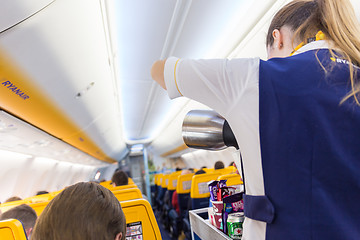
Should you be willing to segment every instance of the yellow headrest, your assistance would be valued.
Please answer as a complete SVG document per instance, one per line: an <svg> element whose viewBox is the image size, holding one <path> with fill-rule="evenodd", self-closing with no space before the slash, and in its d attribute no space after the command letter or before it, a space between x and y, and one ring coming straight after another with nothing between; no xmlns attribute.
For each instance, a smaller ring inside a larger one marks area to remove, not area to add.
<svg viewBox="0 0 360 240"><path fill-rule="evenodd" d="M119 201L123 201L137 199L142 198L142 194L140 190L137 188L128 188L130 189L125 189L112 191L115 196Z"/></svg>
<svg viewBox="0 0 360 240"><path fill-rule="evenodd" d="M63 191L63 189L61 189L61 190L48 193L54 197Z"/></svg>
<svg viewBox="0 0 360 240"><path fill-rule="evenodd" d="M24 229L20 221L13 219L7 219L9 220L0 221L0 239L7 240L27 240L24 230Z"/></svg>
<svg viewBox="0 0 360 240"><path fill-rule="evenodd" d="M243 184L242 179L241 181L241 176L238 174L234 174L235 173L231 174L227 174L219 176L217 180L225 180L225 179L227 180L226 184L227 186L231 186Z"/></svg>
<svg viewBox="0 0 360 240"><path fill-rule="evenodd" d="M168 187L167 185L168 190L176 190L178 176L181 174L181 171L176 171L178 172L174 172L170 174L168 182Z"/></svg>
<svg viewBox="0 0 360 240"><path fill-rule="evenodd" d="M27 204L34 209L38 216L39 216L48 204L51 201L44 201L46 202L31 203Z"/></svg>
<svg viewBox="0 0 360 240"><path fill-rule="evenodd" d="M30 203L34 203L41 202L50 201L53 197L54 199L54 195L53 195L49 193L50 194L45 194L34 196L24 199L25 200L26 200Z"/></svg>
<svg viewBox="0 0 360 240"><path fill-rule="evenodd" d="M112 180L108 180L108 181L101 182L99 183L100 185L105 187L108 188L111 186L112 186L111 181Z"/></svg>
<svg viewBox="0 0 360 240"><path fill-rule="evenodd" d="M129 184L131 185L126 185L114 187L109 188L110 191L114 191L119 190L133 188L138 188L137 185L133 184Z"/></svg>
<svg viewBox="0 0 360 240"><path fill-rule="evenodd" d="M235 173L237 169L234 167L232 166L230 166L223 169L218 169L213 171L216 172L223 174L222 175L226 174Z"/></svg>
<svg viewBox="0 0 360 240"><path fill-rule="evenodd" d="M193 173L189 173L191 174L179 175L178 177L176 190L178 194L190 193L192 177L195 174Z"/></svg>
<svg viewBox="0 0 360 240"><path fill-rule="evenodd" d="M9 202L3 203L0 205L0 210L3 212L7 212L5 211L9 210L14 207L18 206L22 204L28 204L29 202L29 200L23 199L25 200L21 200Z"/></svg>
<svg viewBox="0 0 360 240"><path fill-rule="evenodd" d="M207 183L212 180L217 180L217 179L220 175L220 173L218 172L214 172L212 173L208 173L196 175L193 176L192 181L191 188L191 192L190 194L191 198L201 198L210 197L210 195Z"/></svg>
<svg viewBox="0 0 360 240"><path fill-rule="evenodd" d="M150 204L144 199L139 199L135 200L124 201L120 202L121 206L126 218L126 223L128 228L131 227L132 232L137 231L136 234L141 234L142 236L137 239L148 239L161 240L161 234L156 220ZM130 230L126 232L131 232Z"/></svg>
<svg viewBox="0 0 360 240"><path fill-rule="evenodd" d="M215 171L215 169L213 168L203 168L203 170L207 173L211 173Z"/></svg>
<svg viewBox="0 0 360 240"><path fill-rule="evenodd" d="M129 177L128 179L128 183L129 185L134 184L135 184L132 178Z"/></svg>

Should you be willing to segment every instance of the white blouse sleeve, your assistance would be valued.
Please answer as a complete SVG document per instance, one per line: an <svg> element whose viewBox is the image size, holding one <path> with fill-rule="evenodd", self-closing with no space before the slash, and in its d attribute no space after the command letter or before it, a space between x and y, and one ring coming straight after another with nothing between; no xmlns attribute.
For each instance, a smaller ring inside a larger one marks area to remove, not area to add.
<svg viewBox="0 0 360 240"><path fill-rule="evenodd" d="M258 85L259 79L259 58L247 58L227 60L228 59L199 60L181 59L172 57L167 59L164 72L165 82L169 97L173 99L180 96L185 96L189 98L205 104L214 109L222 109L225 111L233 106L237 102L238 102L247 88L253 86L254 84Z"/></svg>

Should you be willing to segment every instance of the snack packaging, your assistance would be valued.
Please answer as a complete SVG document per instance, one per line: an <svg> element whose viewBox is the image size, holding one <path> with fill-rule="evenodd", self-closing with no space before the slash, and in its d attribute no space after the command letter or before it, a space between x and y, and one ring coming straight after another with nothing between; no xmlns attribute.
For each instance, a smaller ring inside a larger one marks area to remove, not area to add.
<svg viewBox="0 0 360 240"><path fill-rule="evenodd" d="M226 186L227 179L223 179L225 180L220 180L218 183L218 188L226 187L227 185Z"/></svg>
<svg viewBox="0 0 360 240"><path fill-rule="evenodd" d="M243 212L244 207L243 200L243 193L237 193L230 196L226 197L223 198L223 203L224 205L222 217L222 222L226 223L227 221L228 216L230 213L239 212ZM224 224L223 229L224 233L228 234L226 224Z"/></svg>
<svg viewBox="0 0 360 240"><path fill-rule="evenodd" d="M230 196L234 194L235 194L236 188L234 187L222 187L221 189L220 187L217 193L217 200L220 201L225 197Z"/></svg>
<svg viewBox="0 0 360 240"><path fill-rule="evenodd" d="M216 201L218 200L217 197L218 188L217 184L218 186L218 181L214 180L213 180L209 182L208 181L208 185L210 194L210 198L212 201Z"/></svg>

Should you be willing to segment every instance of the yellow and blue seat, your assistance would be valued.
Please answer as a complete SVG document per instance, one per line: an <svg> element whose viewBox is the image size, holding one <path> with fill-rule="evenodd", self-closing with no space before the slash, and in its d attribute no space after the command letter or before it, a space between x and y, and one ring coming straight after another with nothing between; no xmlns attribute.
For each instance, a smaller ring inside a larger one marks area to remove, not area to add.
<svg viewBox="0 0 360 240"><path fill-rule="evenodd" d="M116 190L112 191L112 192L119 201L124 201L129 200L138 199L142 198L142 194L140 190L137 188L126 188L128 189L124 189Z"/></svg>
<svg viewBox="0 0 360 240"><path fill-rule="evenodd" d="M27 237L23 226L20 221L19 221L15 219L10 219L6 220L0 221L0 239L5 240L27 240Z"/></svg>
<svg viewBox="0 0 360 240"><path fill-rule="evenodd" d="M209 202L210 194L209 190L208 185L207 183L212 180L217 180L217 178L222 174L216 170L215 172L209 173L194 175L192 179L191 192L190 196L191 198L191 208L194 209L202 208L207 207L209 206Z"/></svg>
<svg viewBox="0 0 360 240"><path fill-rule="evenodd" d="M236 192L241 192L243 189L243 182L240 175L235 173L230 173L232 174L226 174L219 176L217 180L227 180L226 183L227 186L235 187L236 188Z"/></svg>
<svg viewBox="0 0 360 240"><path fill-rule="evenodd" d="M136 199L138 200L120 201L121 206L126 218L127 230L126 240L128 236L130 239L147 239L162 240L161 236L160 231L153 212L151 207L148 201L144 199Z"/></svg>

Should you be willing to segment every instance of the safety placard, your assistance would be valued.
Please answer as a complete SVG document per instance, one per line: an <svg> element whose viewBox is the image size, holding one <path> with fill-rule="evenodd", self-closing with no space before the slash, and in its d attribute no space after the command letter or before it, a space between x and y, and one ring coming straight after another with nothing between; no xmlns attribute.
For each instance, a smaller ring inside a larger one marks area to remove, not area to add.
<svg viewBox="0 0 360 240"><path fill-rule="evenodd" d="M183 189L183 190L187 190L191 189L191 180L189 181L183 181L182 185Z"/></svg>
<svg viewBox="0 0 360 240"><path fill-rule="evenodd" d="M199 193L200 194L208 193L209 191L209 190L208 186L206 182L200 182L202 183L198 183L198 187Z"/></svg>
<svg viewBox="0 0 360 240"><path fill-rule="evenodd" d="M143 239L143 235L142 224L140 220L139 222L129 223L127 225L126 238L124 239L129 240L141 240Z"/></svg>

